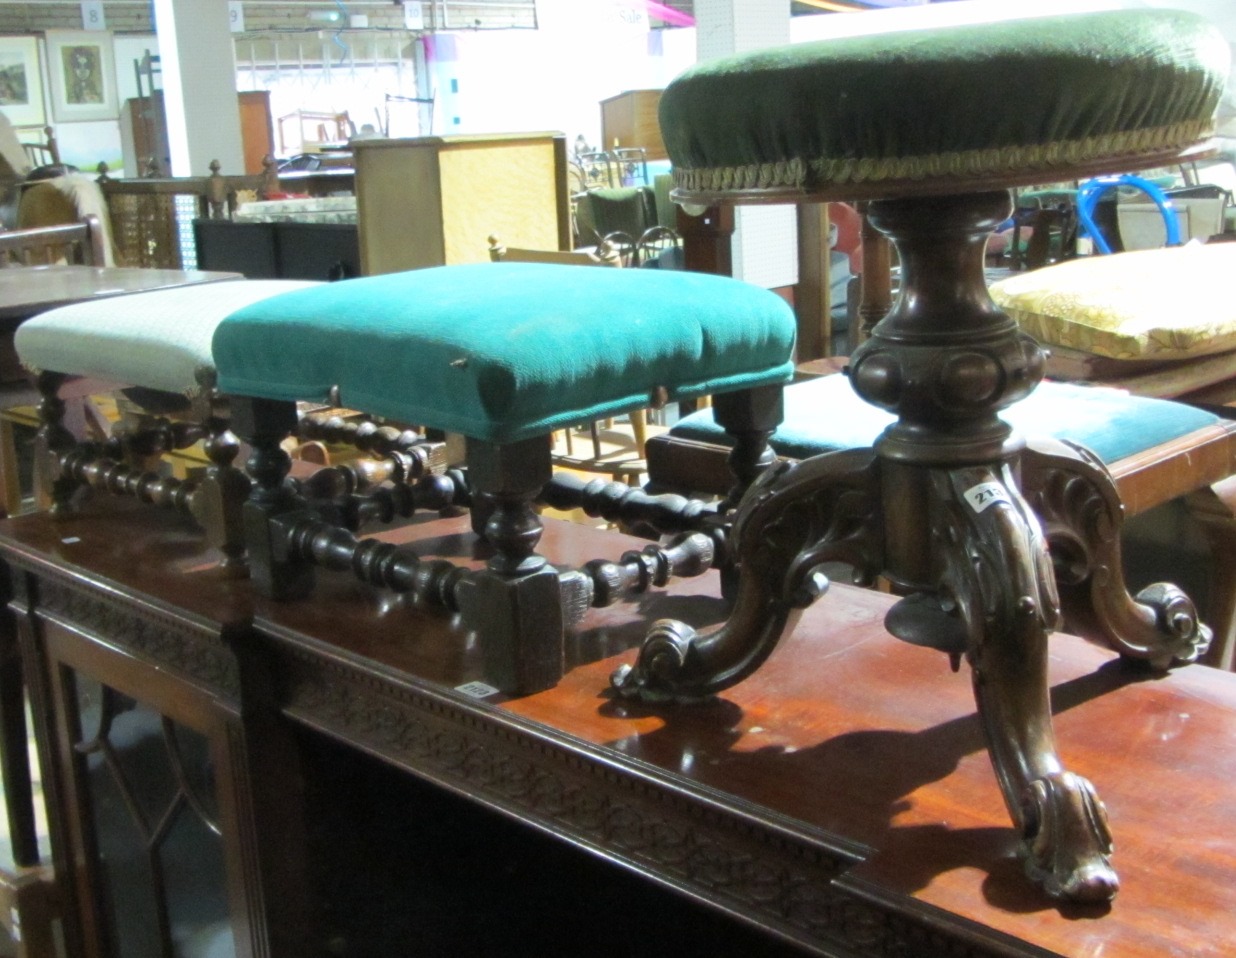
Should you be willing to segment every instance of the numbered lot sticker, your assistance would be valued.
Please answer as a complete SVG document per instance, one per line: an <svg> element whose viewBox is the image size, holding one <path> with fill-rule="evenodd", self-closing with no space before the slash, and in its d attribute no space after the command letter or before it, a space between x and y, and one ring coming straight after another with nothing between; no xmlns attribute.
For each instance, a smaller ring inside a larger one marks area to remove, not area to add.
<svg viewBox="0 0 1236 958"><path fill-rule="evenodd" d="M480 681L474 681L455 687L455 690L469 696L476 698L484 698L496 694L499 690L496 688Z"/></svg>
<svg viewBox="0 0 1236 958"><path fill-rule="evenodd" d="M966 490L963 495L971 507L976 513L980 513L990 506L998 502L1009 502L1010 500L1006 489L1002 484L994 482L977 484Z"/></svg>

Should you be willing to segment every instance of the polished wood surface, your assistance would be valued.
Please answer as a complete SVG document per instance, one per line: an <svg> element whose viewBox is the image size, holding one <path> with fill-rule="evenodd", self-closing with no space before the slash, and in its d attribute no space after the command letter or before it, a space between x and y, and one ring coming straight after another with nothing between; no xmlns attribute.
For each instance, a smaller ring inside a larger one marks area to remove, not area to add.
<svg viewBox="0 0 1236 958"><path fill-rule="evenodd" d="M479 651L443 617L411 609L344 576L322 576L313 599L283 605L253 598L247 586L220 578L196 533L148 509L86 510L59 523L37 515L0 522L0 552L16 566L149 607L176 607L182 615L237 624L250 616L281 680L284 712L294 719L738 913L821 953L872 954L907 935L921 944L918 953L1119 956L1225 956L1236 928L1236 849L1227 806L1236 764L1236 677L1196 665L1160 678L1121 664L1109 653L1062 634L1052 638L1050 665L1054 719L1062 754L1102 789L1116 831L1123 890L1110 908L1052 903L1025 881L1013 854L1016 843L991 772L968 683L939 654L898 643L882 629L889 597L836 584L760 671L707 704L653 707L616 701L607 692L611 669L632 659L648 618L671 614L702 626L725 617L712 575L680 583L663 593L590 613L568 647L567 673L556 688L529 697L474 699L452 690L480 676ZM621 536L548 521L543 551L562 566L616 554L637 543ZM381 536L479 566L465 518L428 520Z"/></svg>
<svg viewBox="0 0 1236 958"><path fill-rule="evenodd" d="M60 265L0 270L0 320L20 320L56 307L95 298L180 286L237 279L241 274L190 270Z"/></svg>

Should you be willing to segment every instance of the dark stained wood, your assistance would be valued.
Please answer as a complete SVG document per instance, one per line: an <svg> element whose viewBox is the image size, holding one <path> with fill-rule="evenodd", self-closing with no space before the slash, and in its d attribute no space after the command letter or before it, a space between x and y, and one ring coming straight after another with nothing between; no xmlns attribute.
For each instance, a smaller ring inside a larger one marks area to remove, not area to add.
<svg viewBox="0 0 1236 958"><path fill-rule="evenodd" d="M1195 665L1155 679L1070 636L1053 637L1049 664L1054 720L1061 751L1104 794L1116 833L1122 890L1110 909L1052 904L1024 880L1012 855L1016 842L991 771L968 683L937 654L892 640L881 626L889 597L834 584L760 670L713 701L695 706L650 706L615 700L606 693L611 669L632 660L649 618L669 614L702 626L725 617L713 573L588 614L568 645L567 673L555 688L531 696L473 699L450 690L480 677L480 654L444 616L409 608L345 576L320 576L313 599L280 604L252 597L245 585L218 577L199 537L167 516L136 508L51 520L35 515L0 522L0 553L16 566L130 602L178 607L180 616L237 622L252 614L278 683L284 713L313 728L740 914L821 953L885 954L890 941L911 941L904 954L1015 955L1226 956L1236 927L1236 841L1227 819L1236 755L1222 744L1236 737L1236 677ZM486 558L462 516L382 531L379 536L480 569ZM623 536L547 521L539 550L561 568L641 544ZM707 849L711 868L692 868L682 848ZM154 671L138 657L133 675L149 679Z"/></svg>
<svg viewBox="0 0 1236 958"><path fill-rule="evenodd" d="M713 206L700 211L689 212L682 206L677 206L676 230L683 239L684 259L684 268L694 271L728 276L733 274L732 247L732 237L735 230L735 220L733 208L726 206Z"/></svg>
<svg viewBox="0 0 1236 958"><path fill-rule="evenodd" d="M49 549L85 544L100 547L141 580L156 569L165 582L178 581L188 595L208 595L208 605L189 610L155 593L127 587L122 594L89 580L88 570L54 555L16 566L13 603L39 741L55 870L70 954L110 956L107 946L115 889L104 891L105 870L98 861L96 823L91 810L91 784L82 758L74 749L79 721L74 675L87 676L204 736L209 745L226 885L224 889L239 956L312 954L319 951L304 893L303 818L297 811L299 788L296 750L287 741L289 730L279 716L264 663L252 661L244 641L252 613L249 586L223 574L199 532L133 502L112 502L113 508L61 521L42 515ZM144 542L140 559L122 542L130 535ZM101 521L112 530L97 536Z"/></svg>

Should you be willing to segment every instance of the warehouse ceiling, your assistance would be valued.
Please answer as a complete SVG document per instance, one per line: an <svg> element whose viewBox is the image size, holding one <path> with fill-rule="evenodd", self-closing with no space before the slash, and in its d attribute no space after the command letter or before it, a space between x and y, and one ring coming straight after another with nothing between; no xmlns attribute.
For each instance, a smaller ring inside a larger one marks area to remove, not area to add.
<svg viewBox="0 0 1236 958"><path fill-rule="evenodd" d="M246 20L287 25L286 29L305 28L330 17L340 18L345 26L352 15L367 13L371 26L388 29L404 27L403 0L243 0ZM505 29L537 27L537 0L419 0L423 30ZM48 14L61 7L80 8L80 0L0 0L0 9L19 12L16 21L11 14L5 20L7 29L39 29L44 27ZM689 24L694 14L695 0L613 0L645 8L652 27L671 27ZM791 0L791 13L796 16L926 2L931 0ZM151 0L103 0L105 10L140 11L142 19L148 20L152 10Z"/></svg>

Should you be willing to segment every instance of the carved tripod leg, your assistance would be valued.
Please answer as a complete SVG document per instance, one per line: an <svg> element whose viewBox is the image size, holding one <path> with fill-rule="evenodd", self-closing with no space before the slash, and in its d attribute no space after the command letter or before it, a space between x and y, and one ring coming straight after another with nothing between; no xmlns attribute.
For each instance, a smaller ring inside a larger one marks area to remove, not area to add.
<svg viewBox="0 0 1236 958"><path fill-rule="evenodd" d="M697 699L733 685L752 673L766 658L803 609L826 590L828 582L819 567L827 561L845 561L866 572L881 568L878 487L874 454L866 449L821 455L797 464L775 463L754 482L738 507L731 539L731 553L738 570L736 601L730 620L709 632L697 634L691 627L671 619L656 622L645 639L635 665L616 670L611 680L620 693L650 700Z"/></svg>
<svg viewBox="0 0 1236 958"><path fill-rule="evenodd" d="M1152 584L1131 597L1124 582L1120 546L1123 507L1111 476L1096 455L1078 444L1035 438L1022 457L1023 488L1043 522L1061 584L1071 591L1083 591L1086 607L1077 611L1090 621L1082 631L1096 632L1125 657L1144 660L1159 668L1195 661L1209 647L1212 631L1201 622L1193 602L1181 589L1168 583Z"/></svg>
<svg viewBox="0 0 1236 958"><path fill-rule="evenodd" d="M1047 640L1059 614L1051 566L1040 527L1018 490L1008 466L980 466L931 471L934 507L943 511L934 523L942 566L941 597L952 599L967 634L974 689L992 760L1006 803L1021 834L1026 873L1053 897L1088 902L1107 901L1117 892L1119 881L1109 862L1112 845L1103 806L1089 781L1065 770L1058 758L1051 721L1047 669Z"/></svg>

